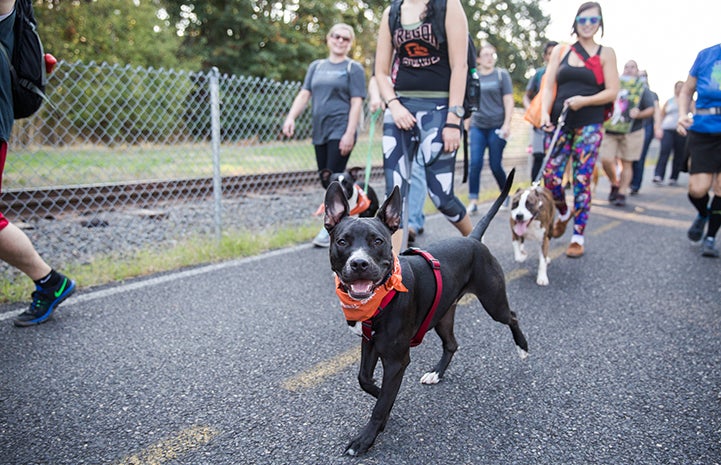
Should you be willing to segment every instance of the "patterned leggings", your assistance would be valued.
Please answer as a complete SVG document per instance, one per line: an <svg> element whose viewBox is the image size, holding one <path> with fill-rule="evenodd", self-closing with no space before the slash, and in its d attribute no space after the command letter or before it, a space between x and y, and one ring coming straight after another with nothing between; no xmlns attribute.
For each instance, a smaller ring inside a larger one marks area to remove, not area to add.
<svg viewBox="0 0 721 465"><path fill-rule="evenodd" d="M597 159L599 146L603 137L602 124L593 124L561 133L545 167L543 173L544 184L551 191L558 211L562 215L568 212L562 180L566 165L570 158L572 163L574 203L573 213L574 217L574 235L583 236L588 219L591 202L591 191L590 184Z"/></svg>
<svg viewBox="0 0 721 465"><path fill-rule="evenodd" d="M409 194L411 174L409 169L419 169L418 163L414 163L415 157L420 157L419 163L425 167L427 189L433 204L452 224L462 220L466 213L465 205L454 195L454 181L456 152L443 152L443 144L441 130L447 115L447 99L434 99L400 98L401 102L416 118L417 122L413 130L404 131L397 128L389 110L384 113L383 136L384 170L386 183L386 196L390 195L394 186L399 186L403 200Z"/></svg>

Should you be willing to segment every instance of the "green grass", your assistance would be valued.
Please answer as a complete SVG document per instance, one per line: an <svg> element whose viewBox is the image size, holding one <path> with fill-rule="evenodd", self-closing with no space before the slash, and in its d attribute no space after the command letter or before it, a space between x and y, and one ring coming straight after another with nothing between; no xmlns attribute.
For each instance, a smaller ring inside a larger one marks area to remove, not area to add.
<svg viewBox="0 0 721 465"><path fill-rule="evenodd" d="M246 231L232 231L224 234L219 243L204 237L196 236L179 242L171 248L161 249L154 245L139 249L130 256L121 257L110 255L102 256L87 264L69 264L63 268L62 272L73 278L78 284L78 288L87 288L143 276L195 266L214 263L256 255L263 252L309 242L318 231L318 225L278 229L271 233L253 233ZM17 272L14 278L0 281L0 303L23 302L27 301L35 286L26 276Z"/></svg>
<svg viewBox="0 0 721 465"><path fill-rule="evenodd" d="M31 152L15 152L7 159L3 180L3 188L11 189L121 182L211 177L213 173L213 160L210 144L189 144L177 146L151 145L101 148L97 147L45 148ZM309 140L255 145L225 144L220 148L221 176L231 176L292 171L315 170L316 164L314 148ZM370 143L366 137L359 139L352 155L349 166L365 166ZM374 165L382 164L380 142L377 136L372 148Z"/></svg>

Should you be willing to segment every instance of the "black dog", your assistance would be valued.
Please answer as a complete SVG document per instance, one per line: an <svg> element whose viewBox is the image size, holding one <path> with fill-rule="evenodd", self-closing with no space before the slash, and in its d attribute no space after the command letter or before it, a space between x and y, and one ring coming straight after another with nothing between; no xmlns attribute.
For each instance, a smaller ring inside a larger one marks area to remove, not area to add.
<svg viewBox="0 0 721 465"><path fill-rule="evenodd" d="M330 262L337 279L338 293L349 324L354 328L365 326L358 380L362 389L377 398L370 420L361 432L346 448L346 455L356 455L367 451L384 428L399 390L405 370L410 361L410 347L423 337L423 329L434 328L442 340L443 354L436 366L420 380L425 384L435 384L442 378L458 346L453 331L456 304L465 293L475 294L493 319L510 327L514 341L523 359L527 354L527 342L508 303L503 269L480 239L507 195L512 183L514 171L510 171L504 191L469 236L447 239L430 245L426 251L440 263L440 271L436 272L422 254L403 255L396 260L392 251L391 236L401 225L401 200L397 186L380 208L375 218L356 218L349 216L349 208L340 185L335 183L329 185L325 200L325 226L330 234ZM385 308L362 322L354 321L350 313L365 302L377 302L377 293L382 294L393 286L395 295L388 303L386 296L381 304ZM374 383L373 376L379 358L384 368L381 388Z"/></svg>
<svg viewBox="0 0 721 465"><path fill-rule="evenodd" d="M379 206L379 200L373 188L361 181L364 176L364 172L363 168L357 167L353 167L342 173L334 173L326 168L319 173L322 185L326 190L332 182L338 182L342 188L349 205L349 210L352 215L356 215L362 217L373 217L377 213Z"/></svg>

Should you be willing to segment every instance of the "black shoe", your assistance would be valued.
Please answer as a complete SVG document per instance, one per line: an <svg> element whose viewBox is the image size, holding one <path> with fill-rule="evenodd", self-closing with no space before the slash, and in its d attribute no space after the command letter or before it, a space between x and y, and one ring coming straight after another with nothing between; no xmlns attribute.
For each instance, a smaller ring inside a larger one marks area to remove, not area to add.
<svg viewBox="0 0 721 465"><path fill-rule="evenodd" d="M704 240L702 246L702 251L701 255L707 257L718 258L720 254L719 250L715 247L715 238L707 236Z"/></svg>
<svg viewBox="0 0 721 465"><path fill-rule="evenodd" d="M615 186L612 186L608 197L608 201L610 202L614 202L618 196L619 188Z"/></svg>
<svg viewBox="0 0 721 465"><path fill-rule="evenodd" d="M633 188L632 190L631 188L630 195L635 196L633 195L638 195L639 193L639 189L635 188Z"/></svg>
<svg viewBox="0 0 721 465"><path fill-rule="evenodd" d="M698 242L703 237L705 226L709 218L698 215L692 224L687 233L689 239L694 242Z"/></svg>
<svg viewBox="0 0 721 465"><path fill-rule="evenodd" d="M61 275L60 283L55 287L48 289L38 289L32 293L33 300L30 305L29 309L19 315L14 321L14 326L23 327L37 325L47 321L59 304L72 295L75 290L75 282L66 277Z"/></svg>
<svg viewBox="0 0 721 465"><path fill-rule="evenodd" d="M612 203L616 206L622 207L626 205L626 196L621 194L617 194L615 199Z"/></svg>

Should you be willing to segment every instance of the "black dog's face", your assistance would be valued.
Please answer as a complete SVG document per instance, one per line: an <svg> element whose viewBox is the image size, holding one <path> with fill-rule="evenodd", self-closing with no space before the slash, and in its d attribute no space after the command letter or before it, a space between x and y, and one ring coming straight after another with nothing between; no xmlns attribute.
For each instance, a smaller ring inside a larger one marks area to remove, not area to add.
<svg viewBox="0 0 721 465"><path fill-rule="evenodd" d="M320 172L321 180L323 187L327 189L332 182L338 182L342 187L347 199L350 199L354 193L354 186L363 173L362 169L358 167L354 167L347 170L347 171L339 173L333 173L331 170L325 169Z"/></svg>
<svg viewBox="0 0 721 465"><path fill-rule="evenodd" d="M350 217L348 204L341 185L335 182L330 184L325 196L325 226L330 235L330 246L329 250L331 266L350 296L357 300L363 300L371 296L377 287L383 283L393 268L393 257L391 235L400 227L400 195L397 188L383 204L374 218L358 218Z"/></svg>

